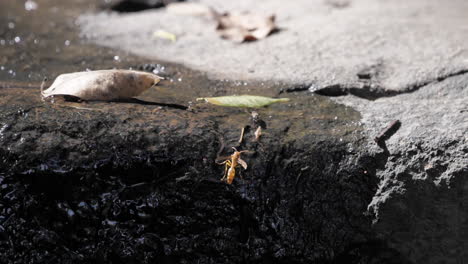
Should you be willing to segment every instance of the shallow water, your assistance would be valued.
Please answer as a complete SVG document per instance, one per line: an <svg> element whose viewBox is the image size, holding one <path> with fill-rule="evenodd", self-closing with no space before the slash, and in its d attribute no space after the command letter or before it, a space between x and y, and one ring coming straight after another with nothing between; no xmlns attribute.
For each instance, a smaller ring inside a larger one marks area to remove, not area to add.
<svg viewBox="0 0 468 264"><path fill-rule="evenodd" d="M267 96L278 96L281 92L291 87L286 83L237 80L211 80L203 73L188 69L183 66L135 56L121 51L96 46L79 37L74 21L82 12L95 12L99 5L94 1L79 0L75 1L46 0L41 2L23 1L1 1L0 6L0 44L1 48L0 65L0 87L16 88L2 91L2 103L21 101L26 106L29 102L38 101L40 83L46 76L50 82L60 74L69 72L112 68L137 69L152 71L166 78L157 86L147 91L137 98L145 101L170 104L174 103L204 109L209 112L214 111L231 118L240 113L243 119L248 116L247 111L230 108L211 107L195 102L195 98L214 96L240 94L253 94ZM297 129L304 130L298 133L313 133L325 128L319 126L315 132L310 130L301 120L329 120L339 119L349 121L346 125L339 128L327 125L327 133L333 134L342 130L355 130L358 125L359 114L350 108L335 103L327 98L306 92L282 93L281 97L289 97L293 99L290 103L275 105L261 110L261 114L274 120L281 116L286 118L297 116ZM112 111L119 111L108 104L98 102L87 104L87 108L97 107L102 110L110 107ZM275 115L276 110L284 113ZM30 4L37 3L37 7Z"/></svg>

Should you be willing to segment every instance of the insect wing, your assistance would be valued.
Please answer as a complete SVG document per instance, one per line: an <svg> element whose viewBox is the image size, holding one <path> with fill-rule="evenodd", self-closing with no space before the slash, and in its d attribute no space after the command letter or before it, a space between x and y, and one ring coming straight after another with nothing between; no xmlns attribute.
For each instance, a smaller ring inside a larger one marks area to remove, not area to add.
<svg viewBox="0 0 468 264"><path fill-rule="evenodd" d="M238 164L240 164L244 169L248 169L246 168L248 167L246 162L240 158L238 160Z"/></svg>

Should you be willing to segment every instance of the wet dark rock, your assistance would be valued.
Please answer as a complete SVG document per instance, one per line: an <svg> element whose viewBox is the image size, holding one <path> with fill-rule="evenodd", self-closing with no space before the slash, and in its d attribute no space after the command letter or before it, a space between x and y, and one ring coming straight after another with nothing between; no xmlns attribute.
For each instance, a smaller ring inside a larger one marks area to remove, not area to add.
<svg viewBox="0 0 468 264"><path fill-rule="evenodd" d="M298 263L313 262L360 263L365 259L381 260L388 256L403 263L404 259L376 237L371 228L371 218L363 214L376 191L375 160L360 150L362 141L357 113L318 96L296 97L293 104L279 104L257 111L267 127L259 142L253 142L253 131L247 134L242 144L238 143L240 128L251 123L251 114L242 110L204 105L197 106L190 111L127 103L95 103L81 104L57 101L54 105L42 103L36 95L26 95L1 106L0 122L3 128L0 147L2 175L1 204L5 218L1 224L5 239L0 244L2 262L18 263L59 261L65 263L158 263ZM232 146L252 151L243 157L249 164L249 170L237 169L244 179L236 178L232 186L220 181L224 168L214 162L218 155L229 155ZM15 92L14 88L2 91L3 98ZM353 262L343 261L352 255ZM378 240L379 246L371 246Z"/></svg>
<svg viewBox="0 0 468 264"><path fill-rule="evenodd" d="M164 78L174 76L175 74L174 72L167 68L167 66L161 64L153 63L148 63L140 65L131 68L135 68L137 70L149 72L156 74L159 76L164 77Z"/></svg>

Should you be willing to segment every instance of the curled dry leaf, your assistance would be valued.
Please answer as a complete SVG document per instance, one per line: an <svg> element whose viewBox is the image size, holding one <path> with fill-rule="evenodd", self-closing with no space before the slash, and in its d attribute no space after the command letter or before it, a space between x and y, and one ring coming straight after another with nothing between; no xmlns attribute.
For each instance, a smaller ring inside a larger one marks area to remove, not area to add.
<svg viewBox="0 0 468 264"><path fill-rule="evenodd" d="M78 72L59 75L48 89L40 92L44 98L55 95L69 95L77 97L83 100L101 100L105 101L129 98L139 95L144 91L158 83L163 78L151 73L129 70L99 70L97 71Z"/></svg>
<svg viewBox="0 0 468 264"><path fill-rule="evenodd" d="M222 14L210 7L199 3L189 2L178 2L167 5L166 9L168 13L179 15L187 15L212 17L216 20L218 24L216 29L219 35L223 38L238 42L251 41L263 39L267 37L271 33L277 29L275 22L275 15L264 16L256 14L252 14L247 12L243 13L226 13Z"/></svg>
<svg viewBox="0 0 468 264"><path fill-rule="evenodd" d="M274 15L267 16L263 16L254 14L246 13L238 14L232 13L227 13L216 16L218 23L217 30L218 34L222 37L236 42L240 42L257 40L265 38L276 29L275 19Z"/></svg>

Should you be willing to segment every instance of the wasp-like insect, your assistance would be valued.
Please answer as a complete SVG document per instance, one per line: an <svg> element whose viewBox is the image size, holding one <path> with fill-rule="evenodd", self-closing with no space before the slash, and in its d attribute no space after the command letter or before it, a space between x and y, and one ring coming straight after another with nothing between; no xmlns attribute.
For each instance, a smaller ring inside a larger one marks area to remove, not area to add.
<svg viewBox="0 0 468 264"><path fill-rule="evenodd" d="M229 184L231 184L232 183L236 173L235 168L239 166L239 165L243 167L245 169L247 169L247 164L244 160L240 159L241 153L248 152L247 150L239 151L237 151L237 149L233 147L234 151L234 153L227 159L223 162L218 164L225 164L225 170L224 175L221 181L225 181Z"/></svg>

